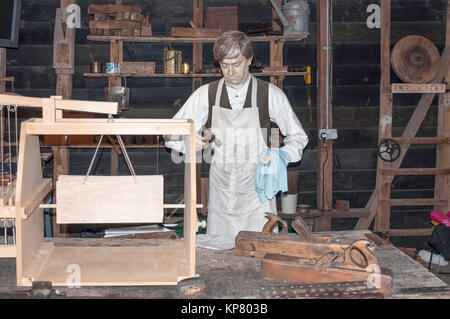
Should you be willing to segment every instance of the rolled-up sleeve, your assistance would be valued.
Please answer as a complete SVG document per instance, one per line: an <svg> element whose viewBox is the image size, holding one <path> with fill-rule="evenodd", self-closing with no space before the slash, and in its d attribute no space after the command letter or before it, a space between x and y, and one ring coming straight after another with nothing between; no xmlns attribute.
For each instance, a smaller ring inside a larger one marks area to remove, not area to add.
<svg viewBox="0 0 450 319"><path fill-rule="evenodd" d="M290 156L290 162L296 162L301 160L304 148L307 146L309 140L301 124L293 110L286 96L282 90L273 84L269 84L269 112L270 120L278 125L282 135L285 136L284 141L284 146L280 148Z"/></svg>
<svg viewBox="0 0 450 319"><path fill-rule="evenodd" d="M195 131L199 132L204 124L206 123L208 116L208 84L202 86L194 92L176 114L174 115L173 119L191 119L194 123ZM178 152L185 153L185 146L184 141L180 140L179 136L169 135L165 135L164 138L166 147L173 149Z"/></svg>

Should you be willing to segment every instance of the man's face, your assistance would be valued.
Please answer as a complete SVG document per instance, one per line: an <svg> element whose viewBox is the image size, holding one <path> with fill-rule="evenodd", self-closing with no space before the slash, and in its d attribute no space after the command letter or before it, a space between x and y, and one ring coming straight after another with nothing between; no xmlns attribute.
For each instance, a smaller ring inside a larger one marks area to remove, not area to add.
<svg viewBox="0 0 450 319"><path fill-rule="evenodd" d="M241 54L237 57L232 59L224 58L220 63L221 69L225 79L225 82L229 85L235 87L240 87L246 80L248 76L249 72L249 68L252 62L252 58L247 59L246 57Z"/></svg>

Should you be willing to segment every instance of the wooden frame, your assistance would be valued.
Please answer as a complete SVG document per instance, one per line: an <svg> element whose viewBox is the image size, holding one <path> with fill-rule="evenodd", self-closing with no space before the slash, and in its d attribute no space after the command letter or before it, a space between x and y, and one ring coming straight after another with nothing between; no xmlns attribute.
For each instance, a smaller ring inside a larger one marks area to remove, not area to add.
<svg viewBox="0 0 450 319"><path fill-rule="evenodd" d="M430 84L414 84L401 86L416 88L409 93L419 93L425 91L401 137L393 139L398 140L402 151L398 159L390 164L378 159L377 170L377 181L376 188L369 199L366 208L369 212L368 216L360 218L356 225L355 230L368 229L375 217L374 230L383 233L386 237L395 236L430 236L433 228L421 229L390 229L390 206L409 205L434 205L436 209L441 210L445 212L450 209L449 166L450 159L448 142L450 123L448 93L440 93L439 104L437 138L425 138L415 137L427 113L436 93L442 92L447 86L443 81L448 82L450 62L450 0L447 0L447 7L446 45L441 57L441 64L439 73ZM392 99L393 93L400 93L398 84L391 84L390 73L391 66L390 55L391 0L381 0L381 70L380 93L380 113L379 142L386 138L392 138ZM435 190L434 198L404 199L390 199L390 193L391 183L396 175L435 175ZM428 169L400 169L403 160L411 144L437 144L436 163L436 168Z"/></svg>
<svg viewBox="0 0 450 319"><path fill-rule="evenodd" d="M46 98L31 98L19 96L0 95L0 104L24 105L43 108L43 119L29 119L22 123L19 152L17 183L15 201L16 237L16 266L18 286L31 286L33 281L51 281L54 286L72 285L83 286L101 285L105 286L116 285L175 285L182 279L195 277L195 236L198 225L196 210L196 169L194 135L194 123L190 120L148 119L116 119L113 124L106 119L84 119L62 118L58 111L62 109L74 109L90 112L113 114L117 113L117 103L63 100L58 97ZM43 207L47 206L41 204L51 190L51 179L43 179L40 158L39 136L44 134L83 135L103 134L108 135L184 135L187 148L185 159L185 205L176 205L184 208L184 240L159 240L155 243L144 246L132 241L129 246L113 247L107 245L96 247L58 246L50 241L44 241L43 230ZM79 269L80 276L76 282L70 281L71 269Z"/></svg>

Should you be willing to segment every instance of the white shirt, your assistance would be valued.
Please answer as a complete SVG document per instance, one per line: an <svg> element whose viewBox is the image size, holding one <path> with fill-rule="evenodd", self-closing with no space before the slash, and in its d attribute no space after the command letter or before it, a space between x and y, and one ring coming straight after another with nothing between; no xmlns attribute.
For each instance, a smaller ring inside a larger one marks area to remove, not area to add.
<svg viewBox="0 0 450 319"><path fill-rule="evenodd" d="M280 148L289 156L291 162L296 162L302 159L303 150L306 146L308 142L308 138L300 122L294 112L286 96L282 90L269 82L268 97L268 107L270 120L278 125L282 135L284 135L284 146ZM202 127L207 122L209 109L208 84L206 84L197 89L175 115L172 119L189 119L193 120L196 132L200 132ZM225 85L232 110L237 110L242 109L244 105L249 84L251 78L250 75L244 84L238 89ZM166 138L165 145L181 153L185 153L185 148L184 141L170 141Z"/></svg>

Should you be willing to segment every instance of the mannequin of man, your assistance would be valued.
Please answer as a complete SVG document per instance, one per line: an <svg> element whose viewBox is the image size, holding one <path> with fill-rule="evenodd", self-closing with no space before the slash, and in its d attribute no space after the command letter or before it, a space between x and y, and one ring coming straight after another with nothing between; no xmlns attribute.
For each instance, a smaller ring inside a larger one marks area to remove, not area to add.
<svg viewBox="0 0 450 319"><path fill-rule="evenodd" d="M271 122L275 122L285 137L282 149L293 163L299 161L308 142L308 138L283 91L274 85L251 76L249 70L253 57L252 41L241 31L229 31L222 34L214 44L214 58L220 62L223 78L202 86L193 93L174 117L174 119L193 119L196 132L201 133L203 128L210 129L218 143L210 143L213 153L210 167L207 235L215 235L236 236L241 230L254 231L261 231L267 221L265 212L277 213L269 201L261 203L255 188L254 174L260 160L270 146L267 137ZM166 138L166 146L180 152L185 153L184 141L171 141ZM206 146L200 134L196 135L196 149L200 150ZM269 157L264 162L269 163Z"/></svg>

